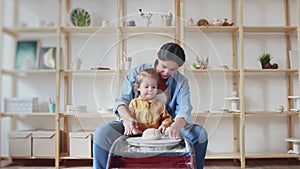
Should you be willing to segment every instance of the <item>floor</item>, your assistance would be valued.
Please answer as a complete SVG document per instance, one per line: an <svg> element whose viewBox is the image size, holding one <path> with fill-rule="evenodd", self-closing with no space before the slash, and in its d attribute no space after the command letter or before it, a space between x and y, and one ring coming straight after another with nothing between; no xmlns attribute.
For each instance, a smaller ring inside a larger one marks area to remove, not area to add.
<svg viewBox="0 0 300 169"><path fill-rule="evenodd" d="M255 169L300 169L300 161L296 159L262 159L258 160L247 160L247 163L246 168ZM53 167L52 161L39 161L39 166L37 166L37 161L33 160L34 161L17 161L12 163L5 161L1 161L1 165L0 168L3 169L53 169L56 167ZM240 169L240 165L239 161L233 160L206 160L204 169ZM65 165L60 168L63 169L92 169L92 166L91 161L79 161L75 160L77 161L67 161L63 162L64 164Z"/></svg>

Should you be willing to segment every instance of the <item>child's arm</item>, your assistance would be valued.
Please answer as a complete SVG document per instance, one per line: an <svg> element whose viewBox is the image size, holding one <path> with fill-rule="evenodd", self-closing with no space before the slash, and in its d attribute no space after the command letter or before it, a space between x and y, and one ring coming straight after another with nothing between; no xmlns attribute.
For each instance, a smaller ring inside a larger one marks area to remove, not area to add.
<svg viewBox="0 0 300 169"><path fill-rule="evenodd" d="M124 135L132 135L136 133L134 132L133 134L133 129L134 131L137 125L137 123L135 119L135 115L134 110L133 101L131 101L128 108L129 112L130 113L128 113L132 120L133 118L134 120L133 122L134 124L128 122L128 119L127 121L123 119L124 133Z"/></svg>

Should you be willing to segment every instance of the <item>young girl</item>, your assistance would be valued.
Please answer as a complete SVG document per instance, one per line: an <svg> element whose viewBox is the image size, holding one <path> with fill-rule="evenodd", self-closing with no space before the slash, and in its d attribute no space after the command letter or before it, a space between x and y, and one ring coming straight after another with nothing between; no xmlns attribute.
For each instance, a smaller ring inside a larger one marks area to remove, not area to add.
<svg viewBox="0 0 300 169"><path fill-rule="evenodd" d="M139 72L137 76L137 82L135 83L135 87L139 93L139 97L132 100L129 105L130 115L136 119L137 121L136 127L131 130L127 135L137 134L141 133L148 128L158 128L162 133L170 126L172 122L172 116L168 113L164 104L158 100L156 98L158 87L159 75L154 68L146 68ZM124 124L124 128L127 130L127 125Z"/></svg>

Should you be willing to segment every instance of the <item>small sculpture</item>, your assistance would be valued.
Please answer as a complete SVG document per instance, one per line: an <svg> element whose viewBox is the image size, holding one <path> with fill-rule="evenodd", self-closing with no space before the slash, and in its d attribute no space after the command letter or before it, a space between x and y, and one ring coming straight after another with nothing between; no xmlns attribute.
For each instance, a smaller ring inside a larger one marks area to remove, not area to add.
<svg viewBox="0 0 300 169"><path fill-rule="evenodd" d="M140 14L143 18L145 22L146 26L150 26L152 22L151 19L153 15L154 14L149 12L148 14L147 14L143 12L142 13L142 9L139 9Z"/></svg>
<svg viewBox="0 0 300 169"><path fill-rule="evenodd" d="M229 23L227 18L225 18L223 24L221 25L226 26L233 26L234 23Z"/></svg>
<svg viewBox="0 0 300 169"><path fill-rule="evenodd" d="M191 18L190 18L187 23L188 26L193 26L194 24L194 20Z"/></svg>
<svg viewBox="0 0 300 169"><path fill-rule="evenodd" d="M222 26L222 22L219 18L215 17L212 22L211 25L214 26Z"/></svg>
<svg viewBox="0 0 300 169"><path fill-rule="evenodd" d="M49 48L45 54L44 54L43 58L43 62L45 66L50 68L53 69L55 68L55 60L53 56L54 56L53 50L55 49L53 48Z"/></svg>
<svg viewBox="0 0 300 169"><path fill-rule="evenodd" d="M208 21L205 19L200 19L197 24L199 26L209 26L210 25Z"/></svg>

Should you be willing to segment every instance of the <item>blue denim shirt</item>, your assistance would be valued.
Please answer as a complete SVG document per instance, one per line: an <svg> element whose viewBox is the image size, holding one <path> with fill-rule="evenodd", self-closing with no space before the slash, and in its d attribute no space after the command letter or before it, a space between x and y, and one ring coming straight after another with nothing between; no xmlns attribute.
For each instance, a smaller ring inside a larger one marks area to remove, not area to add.
<svg viewBox="0 0 300 169"><path fill-rule="evenodd" d="M183 76L180 72L178 72L172 76L168 78L167 83L168 88L170 96L170 99L166 105L169 114L175 119L179 117L183 117L189 125L193 123L190 117L192 109L192 107L190 99L190 95L189 86L187 78ZM131 100L138 97L138 92L134 90L134 83L136 82L137 74L142 70L146 68L153 67L154 67L154 64L143 64L141 65L136 67L130 70L123 82L123 84L121 90L121 95L115 99L114 111L116 116L118 116L117 108L121 105L125 105L128 106Z"/></svg>

